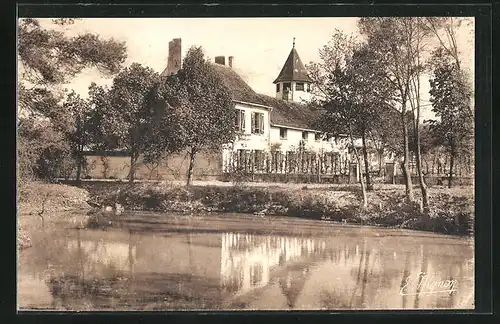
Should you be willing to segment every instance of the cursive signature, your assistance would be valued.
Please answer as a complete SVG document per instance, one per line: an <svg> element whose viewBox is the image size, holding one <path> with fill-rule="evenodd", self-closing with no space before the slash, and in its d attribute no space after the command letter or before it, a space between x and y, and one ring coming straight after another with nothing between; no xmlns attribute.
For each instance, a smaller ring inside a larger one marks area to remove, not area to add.
<svg viewBox="0 0 500 324"><path fill-rule="evenodd" d="M404 296L407 295L422 295L443 293L447 293L451 295L453 292L457 291L458 281L454 279L444 280L443 279L431 276L421 271L418 276L408 276L405 280L401 287L400 291L400 295Z"/></svg>

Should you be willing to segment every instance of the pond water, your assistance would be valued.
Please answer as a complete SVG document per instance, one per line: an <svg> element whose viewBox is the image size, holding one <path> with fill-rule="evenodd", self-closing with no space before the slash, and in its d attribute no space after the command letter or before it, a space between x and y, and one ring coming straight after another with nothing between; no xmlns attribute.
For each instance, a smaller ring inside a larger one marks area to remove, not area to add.
<svg viewBox="0 0 500 324"><path fill-rule="evenodd" d="M265 218L249 215L213 215L193 217L155 213L134 213L122 216L109 227L97 229L73 229L62 225L33 235L33 247L18 252L18 310L25 310L270 310L300 310L405 309L474 309L474 247L472 239L414 231L341 225L324 222L287 218Z"/></svg>

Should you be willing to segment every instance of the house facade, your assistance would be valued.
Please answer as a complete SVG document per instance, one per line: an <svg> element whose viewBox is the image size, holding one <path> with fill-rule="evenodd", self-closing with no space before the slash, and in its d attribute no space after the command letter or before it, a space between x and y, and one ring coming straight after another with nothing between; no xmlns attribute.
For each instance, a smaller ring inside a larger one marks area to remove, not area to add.
<svg viewBox="0 0 500 324"><path fill-rule="evenodd" d="M259 173L314 173L347 174L351 157L348 150L348 140L346 136L334 136L315 129L314 124L319 117L319 112L307 104L312 95L312 82L300 58L294 42L292 48L278 76L274 81L270 80L270 87L274 83L276 94L272 96L256 93L234 69L234 57L229 55L226 66L226 56L216 56L214 62L214 67L230 91L235 107L234 125L237 131L237 137L233 143L225 145L222 154L222 173L229 173L243 168L246 172ZM176 73L181 67L181 39L174 39L169 46L169 55L167 68L161 74L165 77Z"/></svg>
<svg viewBox="0 0 500 324"><path fill-rule="evenodd" d="M234 57L229 57L221 56L215 57L213 67L229 90L234 104L235 114L233 122L237 132L236 140L224 146L222 152L200 152L196 157L193 180L227 180L237 171L251 174L254 181L317 181L350 182L359 180L360 169L357 165L355 156L350 149L350 139L343 135L327 134L314 127L321 116L320 112L307 103L311 95L312 83L300 59L297 49L293 46L280 72L275 80L269 80L269 87L275 87L276 93L272 96L256 93L234 69ZM89 167L83 174L92 178L109 178L124 179L128 177L130 160L126 153L120 155L98 152L88 152L87 157ZM179 152L170 156L158 166L140 163L136 166L135 175L137 179L165 179L180 180L184 178L189 166L186 157L186 152ZM169 54L167 67L161 74L164 78L175 74L182 68L181 39L177 38L169 42ZM380 159L376 150L372 149L368 152L371 171L383 170L387 157ZM359 149L362 141L357 138L354 145Z"/></svg>

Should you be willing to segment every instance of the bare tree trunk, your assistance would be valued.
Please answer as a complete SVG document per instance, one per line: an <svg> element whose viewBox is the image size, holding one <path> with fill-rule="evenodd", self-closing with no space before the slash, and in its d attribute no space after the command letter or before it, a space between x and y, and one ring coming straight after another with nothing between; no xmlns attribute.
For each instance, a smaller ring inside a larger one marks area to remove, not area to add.
<svg viewBox="0 0 500 324"><path fill-rule="evenodd" d="M362 193L363 198L362 209L363 211L367 209L367 205L368 203L367 199L367 195L363 177L361 175L360 178L360 182ZM351 130L349 128L349 133L351 141L351 144L357 160L358 166L358 167L361 166L361 160L355 145Z"/></svg>
<svg viewBox="0 0 500 324"><path fill-rule="evenodd" d="M83 143L82 145L83 139L83 132L81 124L82 124L81 119L79 116L77 119L77 124L78 142L76 146L77 150L76 155L77 153L76 159L77 157L77 166L76 181L80 183L82 165L83 161Z"/></svg>
<svg viewBox="0 0 500 324"><path fill-rule="evenodd" d="M188 187L191 183L192 176L194 167L195 159L195 157L197 152L195 148L191 148L191 150L189 153L190 157L188 170L187 175L187 180L186 184Z"/></svg>
<svg viewBox="0 0 500 324"><path fill-rule="evenodd" d="M77 156L77 163L76 180L78 182L80 182L83 159L83 156L82 151L79 147L78 149Z"/></svg>
<svg viewBox="0 0 500 324"><path fill-rule="evenodd" d="M134 181L135 177L135 168L138 157L138 155L136 152L132 152L131 154L130 161L129 180L130 184L131 183Z"/></svg>
<svg viewBox="0 0 500 324"><path fill-rule="evenodd" d="M426 216L429 211L429 200L427 188L424 177L422 167L421 145L420 140L420 86L420 75L418 72L414 81L416 105L416 119L414 122L415 133L416 143L416 158L417 170L419 178L419 183L421 191L422 197L422 206L423 212ZM418 56L417 58L417 63L420 64Z"/></svg>
<svg viewBox="0 0 500 324"><path fill-rule="evenodd" d="M422 197L422 206L424 214L427 214L429 210L429 199L428 194L427 187L423 173L422 167L420 145L420 140L419 127L417 123L416 128L416 139L417 143L416 148L416 158L417 170L419 177L420 186Z"/></svg>
<svg viewBox="0 0 500 324"><path fill-rule="evenodd" d="M406 120L406 108L405 110L406 103L403 104L404 107L401 114L402 118L403 136L403 140L404 158L402 164L402 169L403 175L405 182L405 191L407 200L413 202L414 200L412 184L411 176L408 164L409 162L409 147L408 132L408 128Z"/></svg>
<svg viewBox="0 0 500 324"><path fill-rule="evenodd" d="M454 167L455 153L453 147L452 148L450 156L450 166L449 173L448 184L448 188L452 188L453 169Z"/></svg>
<svg viewBox="0 0 500 324"><path fill-rule="evenodd" d="M362 149L364 161L365 170L367 185L367 191L369 191L373 190L373 185L371 182L371 180L369 170L368 157L366 145L366 140L364 132L362 135Z"/></svg>

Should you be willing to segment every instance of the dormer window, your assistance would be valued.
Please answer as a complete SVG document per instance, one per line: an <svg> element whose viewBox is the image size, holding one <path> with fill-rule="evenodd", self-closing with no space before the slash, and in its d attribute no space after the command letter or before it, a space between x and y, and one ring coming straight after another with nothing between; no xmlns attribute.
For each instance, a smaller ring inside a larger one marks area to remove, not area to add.
<svg viewBox="0 0 500 324"><path fill-rule="evenodd" d="M299 91L304 91L304 83L296 83L296 90Z"/></svg>
<svg viewBox="0 0 500 324"><path fill-rule="evenodd" d="M280 83L276 84L276 92L280 92L280 84L278 84Z"/></svg>
<svg viewBox="0 0 500 324"><path fill-rule="evenodd" d="M286 91L290 91L291 87L291 83L287 82L288 83L283 83L283 90Z"/></svg>

